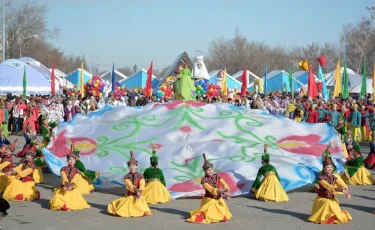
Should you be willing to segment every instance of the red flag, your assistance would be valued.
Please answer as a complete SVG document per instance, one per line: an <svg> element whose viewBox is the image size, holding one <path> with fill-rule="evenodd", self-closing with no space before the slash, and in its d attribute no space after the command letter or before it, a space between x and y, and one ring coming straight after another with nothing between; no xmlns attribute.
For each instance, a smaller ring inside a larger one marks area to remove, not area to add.
<svg viewBox="0 0 375 230"><path fill-rule="evenodd" d="M51 79L51 91L52 95L55 95L55 80L54 67L54 63L52 60L52 64Z"/></svg>
<svg viewBox="0 0 375 230"><path fill-rule="evenodd" d="M314 76L312 68L312 66L311 64L309 68L308 85L308 94L313 100L317 95L318 97L318 92L317 87Z"/></svg>
<svg viewBox="0 0 375 230"><path fill-rule="evenodd" d="M242 96L246 95L247 92L248 78L246 67L245 65L244 70L241 78L242 80L241 95Z"/></svg>
<svg viewBox="0 0 375 230"><path fill-rule="evenodd" d="M153 68L153 62L151 62L151 64L148 70L147 75L147 79L145 88L144 92L144 96L146 97L150 97L151 95L152 78Z"/></svg>

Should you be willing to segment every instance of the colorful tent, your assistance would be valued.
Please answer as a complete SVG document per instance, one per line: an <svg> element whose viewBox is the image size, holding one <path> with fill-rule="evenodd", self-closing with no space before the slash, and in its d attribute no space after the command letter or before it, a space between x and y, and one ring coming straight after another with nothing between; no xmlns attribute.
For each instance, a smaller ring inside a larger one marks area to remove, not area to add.
<svg viewBox="0 0 375 230"><path fill-rule="evenodd" d="M102 79L111 83L112 81L112 69L111 69L107 71L101 75L100 76ZM127 79L127 76L115 69L115 79L116 83L117 81L121 81Z"/></svg>
<svg viewBox="0 0 375 230"><path fill-rule="evenodd" d="M228 74L226 74L227 86L228 89L230 90L235 88L240 89L241 89L242 83L235 79L231 76ZM209 73L209 83L221 86L221 81L222 80L218 79L218 75L221 70L216 70Z"/></svg>
<svg viewBox="0 0 375 230"><path fill-rule="evenodd" d="M121 86L125 86L127 88L131 88L129 89L136 88L144 87L146 86L147 76L147 70L142 69L125 79L120 81ZM160 81L157 77L153 75L152 78L152 86L151 86L153 89L157 87Z"/></svg>
<svg viewBox="0 0 375 230"><path fill-rule="evenodd" d="M29 65L19 60L14 59L10 59L0 63L0 94L12 93L15 94L23 94L23 78L25 69L26 67L27 90L27 94L51 94L51 88L49 80L41 73Z"/></svg>
<svg viewBox="0 0 375 230"><path fill-rule="evenodd" d="M79 68L74 71L68 74L65 79L66 79L77 86L78 89L80 87L80 83L81 69ZM91 79L93 75L92 74L85 70L84 71L84 83L85 83Z"/></svg>

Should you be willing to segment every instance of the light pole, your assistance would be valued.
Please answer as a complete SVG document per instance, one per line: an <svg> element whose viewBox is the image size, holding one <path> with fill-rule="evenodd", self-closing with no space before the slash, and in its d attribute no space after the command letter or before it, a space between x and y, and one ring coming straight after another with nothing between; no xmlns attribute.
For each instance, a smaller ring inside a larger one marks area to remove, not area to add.
<svg viewBox="0 0 375 230"><path fill-rule="evenodd" d="M195 52L201 53L207 56L208 56L207 53L203 52L204 51L195 50Z"/></svg>
<svg viewBox="0 0 375 230"><path fill-rule="evenodd" d="M5 61L5 48L6 50L5 44L6 46L5 37L5 0L2 0L2 61Z"/></svg>

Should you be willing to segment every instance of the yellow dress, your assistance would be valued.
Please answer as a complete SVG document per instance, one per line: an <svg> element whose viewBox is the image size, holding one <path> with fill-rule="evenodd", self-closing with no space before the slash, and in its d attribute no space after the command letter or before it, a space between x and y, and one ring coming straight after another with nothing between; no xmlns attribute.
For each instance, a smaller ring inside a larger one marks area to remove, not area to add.
<svg viewBox="0 0 375 230"><path fill-rule="evenodd" d="M33 161L26 162L26 161L12 170L17 173L17 176L9 176L9 183L4 192L3 197L5 200L12 201L29 201L41 198L40 197L40 193L36 189L35 184L33 180L33 173L35 165Z"/></svg>
<svg viewBox="0 0 375 230"><path fill-rule="evenodd" d="M153 215L147 204L142 194L138 199L134 193L134 189L136 188L144 192L145 186L145 181L142 174L138 173L133 174L129 173L124 177L124 183L128 191L127 196L112 201L108 206L108 212L112 215L124 217L139 217Z"/></svg>
<svg viewBox="0 0 375 230"><path fill-rule="evenodd" d="M155 179L146 183L146 186L144 192L144 197L147 203L149 204L166 203L170 201L171 199L171 197L169 192L165 186L164 186L159 180Z"/></svg>
<svg viewBox="0 0 375 230"><path fill-rule="evenodd" d="M320 187L318 193L318 195L313 204L311 215L308 219L308 221L313 222L319 224L342 224L352 220L351 215L345 210L341 210L339 206L339 202L334 196L334 191L342 190L337 188L335 189L334 185L337 183L340 188L344 188L346 186L342 179L333 175L329 176L330 175L321 175L319 178L319 183Z"/></svg>
<svg viewBox="0 0 375 230"><path fill-rule="evenodd" d="M261 184L259 188L255 194L256 199L267 201L282 202L286 202L289 200L288 196L281 185L278 178L277 177L274 173L268 173L270 174L266 175Z"/></svg>
<svg viewBox="0 0 375 230"><path fill-rule="evenodd" d="M33 177L35 184L44 183L44 179L42 171L42 168L40 166L36 166L34 171L33 173Z"/></svg>
<svg viewBox="0 0 375 230"><path fill-rule="evenodd" d="M348 184L353 185L372 185L374 184L374 180L372 176L368 170L363 166L361 166L352 177L348 180Z"/></svg>
<svg viewBox="0 0 375 230"><path fill-rule="evenodd" d="M185 221L193 223L200 223L205 224L221 222L225 222L229 220L233 217L228 208L224 200L218 193L218 189L228 190L229 192L229 188L225 181L216 174L211 177L206 176L202 178L202 184L204 188L206 193L201 202L200 208L189 212L190 217Z"/></svg>
<svg viewBox="0 0 375 230"><path fill-rule="evenodd" d="M4 156L1 158L0 165L0 170L4 172L0 172L0 193L3 193L8 185L9 184L9 180L8 176L3 173L9 171L10 168L11 170L12 162L8 161Z"/></svg>
<svg viewBox="0 0 375 230"><path fill-rule="evenodd" d="M79 182L80 178L79 170L74 167L66 166L61 169L60 173L62 181L62 186L54 190L54 195L50 201L49 206L52 211L57 210L69 211L70 210L78 210L87 209L91 207L84 198L77 186ZM63 187L66 183L70 183L73 185L73 189L69 191L64 191Z"/></svg>
<svg viewBox="0 0 375 230"><path fill-rule="evenodd" d="M94 191L94 187L91 183L88 177L81 172L76 176L80 178L79 179L77 182L77 188L80 192L82 195L86 195L92 193Z"/></svg>

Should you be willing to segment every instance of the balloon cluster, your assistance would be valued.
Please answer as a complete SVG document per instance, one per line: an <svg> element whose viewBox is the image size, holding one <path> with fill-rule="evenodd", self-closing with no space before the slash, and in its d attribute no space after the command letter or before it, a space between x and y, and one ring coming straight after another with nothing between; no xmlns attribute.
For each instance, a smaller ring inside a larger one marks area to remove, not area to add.
<svg viewBox="0 0 375 230"><path fill-rule="evenodd" d="M200 80L196 80L195 83L196 90L196 94L199 96L205 97L208 89L208 81Z"/></svg>
<svg viewBox="0 0 375 230"><path fill-rule="evenodd" d="M220 96L221 94L221 86L213 84L210 84L208 88L207 96L211 98Z"/></svg>
<svg viewBox="0 0 375 230"><path fill-rule="evenodd" d="M81 93L77 87L76 86L75 84L74 88L71 89L67 88L64 89L65 93L68 97L73 96L77 96L81 95Z"/></svg>
<svg viewBox="0 0 375 230"><path fill-rule="evenodd" d="M126 90L125 85L121 85L120 82L117 81L115 84L115 88L114 86L115 91L114 94L115 98L119 98L126 95Z"/></svg>
<svg viewBox="0 0 375 230"><path fill-rule="evenodd" d="M155 96L157 101L163 101L161 100L167 101L171 100L173 92L173 85L163 84L161 85L153 91L153 95Z"/></svg>
<svg viewBox="0 0 375 230"><path fill-rule="evenodd" d="M86 95L91 96L97 97L101 98L102 96L103 91L106 85L104 81L98 76L92 76L92 79L87 82L84 86L85 91Z"/></svg>

